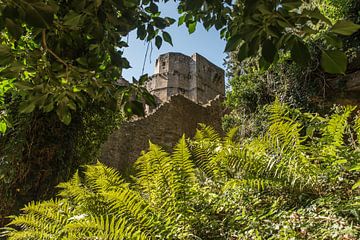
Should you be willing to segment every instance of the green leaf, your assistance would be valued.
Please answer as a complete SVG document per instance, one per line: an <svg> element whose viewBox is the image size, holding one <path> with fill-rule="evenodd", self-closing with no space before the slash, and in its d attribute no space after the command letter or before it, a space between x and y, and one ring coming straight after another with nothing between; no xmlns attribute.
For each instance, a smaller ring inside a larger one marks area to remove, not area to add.
<svg viewBox="0 0 360 240"><path fill-rule="evenodd" d="M249 47L247 43L245 41L241 46L237 55L237 60L240 62L246 59L248 56Z"/></svg>
<svg viewBox="0 0 360 240"><path fill-rule="evenodd" d="M31 84L27 82L23 81L16 81L18 82L14 82L14 86L23 91L27 91L31 90L29 91L33 90L34 86Z"/></svg>
<svg viewBox="0 0 360 240"><path fill-rule="evenodd" d="M247 42L249 46L248 56L258 55L257 54L260 47L260 37L258 36L256 37L251 41L249 43L247 40Z"/></svg>
<svg viewBox="0 0 360 240"><path fill-rule="evenodd" d="M158 7L155 3L151 2L149 8L152 14L153 13L154 14L158 12L158 10L159 12Z"/></svg>
<svg viewBox="0 0 360 240"><path fill-rule="evenodd" d="M162 38L160 36L156 36L155 40L155 44L158 49L160 49L160 48L162 44Z"/></svg>
<svg viewBox="0 0 360 240"><path fill-rule="evenodd" d="M164 31L163 31L162 35L165 42L167 42L172 46L173 46L172 39L169 33Z"/></svg>
<svg viewBox="0 0 360 240"><path fill-rule="evenodd" d="M311 57L310 54L308 47L300 40L295 40L293 46L291 50L291 56L294 61L301 66L307 66Z"/></svg>
<svg viewBox="0 0 360 240"><path fill-rule="evenodd" d="M245 8L244 13L245 11L245 16L252 14L256 9L260 1L258 0L246 0L245 3Z"/></svg>
<svg viewBox="0 0 360 240"><path fill-rule="evenodd" d="M191 22L193 23L189 23L188 27L188 31L191 35L194 31L195 33L197 22Z"/></svg>
<svg viewBox="0 0 360 240"><path fill-rule="evenodd" d="M353 23L353 22L345 20L340 20L332 27L331 31L338 34L342 35L349 36L353 34L359 30L360 29L360 25L356 24Z"/></svg>
<svg viewBox="0 0 360 240"><path fill-rule="evenodd" d="M22 27L14 22L14 21L8 18L6 18L5 21L5 26L10 34L16 39L19 39L21 37L22 33Z"/></svg>
<svg viewBox="0 0 360 240"><path fill-rule="evenodd" d="M20 104L19 109L20 113L30 113L34 111L35 107L35 103L34 102L30 102L26 101L28 102L24 102Z"/></svg>
<svg viewBox="0 0 360 240"><path fill-rule="evenodd" d="M168 27L169 26L176 22L176 20L172 18L168 17L165 17L164 19L167 23Z"/></svg>
<svg viewBox="0 0 360 240"><path fill-rule="evenodd" d="M0 121L0 133L4 134L5 133L7 129L7 125L5 121Z"/></svg>
<svg viewBox="0 0 360 240"><path fill-rule="evenodd" d="M142 93L142 97L147 105L148 105L152 107L156 107L156 102L155 97L148 92L147 91Z"/></svg>
<svg viewBox="0 0 360 240"><path fill-rule="evenodd" d="M69 125L71 121L71 114L68 107L63 105L62 103L57 109L56 112L61 122L62 122L66 125Z"/></svg>
<svg viewBox="0 0 360 240"><path fill-rule="evenodd" d="M322 14L318 8L316 8L312 10L307 9L303 10L302 14L312 18L320 20L328 24L328 25L332 25L331 21L326 17Z"/></svg>
<svg viewBox="0 0 360 240"><path fill-rule="evenodd" d="M283 3L280 5L284 8L289 11L295 9L299 8L302 4L302 1L295 1L293 2Z"/></svg>
<svg viewBox="0 0 360 240"><path fill-rule="evenodd" d="M13 57L11 52L11 48L5 45L0 45L0 66L4 66L9 64L13 61Z"/></svg>
<svg viewBox="0 0 360 240"><path fill-rule="evenodd" d="M356 165L349 170L351 171L360 171L360 164L358 164Z"/></svg>
<svg viewBox="0 0 360 240"><path fill-rule="evenodd" d="M145 27L146 26L142 25L138 27L137 30L137 37L142 40L144 40L146 37L146 32Z"/></svg>
<svg viewBox="0 0 360 240"><path fill-rule="evenodd" d="M268 69L269 69L270 65L271 65L270 63L266 61L264 57L261 57L259 60L259 66L260 70L265 71Z"/></svg>
<svg viewBox="0 0 360 240"><path fill-rule="evenodd" d="M275 46L270 39L266 39L268 40L265 40L262 46L262 55L264 58L268 63L272 63L274 61L275 55L277 50Z"/></svg>
<svg viewBox="0 0 360 240"><path fill-rule="evenodd" d="M183 15L179 17L178 22L178 26L182 26L180 25L184 24L186 16L187 15Z"/></svg>
<svg viewBox="0 0 360 240"><path fill-rule="evenodd" d="M229 38L225 47L225 52L230 52L235 50L240 43L241 41L241 37L238 33L237 35L235 35Z"/></svg>
<svg viewBox="0 0 360 240"><path fill-rule="evenodd" d="M345 73L347 66L347 59L346 54L338 50L324 50L322 51L321 60L321 65L324 70L329 73L334 74L345 74Z"/></svg>
<svg viewBox="0 0 360 240"><path fill-rule="evenodd" d="M68 14L66 14L63 20L63 24L71 29L76 29L83 25L83 20L84 18L82 14L79 14L71 10Z"/></svg>
<svg viewBox="0 0 360 240"><path fill-rule="evenodd" d="M42 28L46 27L49 28L53 21L55 12L57 11L58 7L55 5L48 5L42 2L28 3L24 1L23 0L25 15L25 19L26 21L30 26Z"/></svg>
<svg viewBox="0 0 360 240"><path fill-rule="evenodd" d="M167 22L165 19L159 17L155 17L154 20L154 24L157 28L162 29L166 28L168 23Z"/></svg>
<svg viewBox="0 0 360 240"><path fill-rule="evenodd" d="M140 77L139 81L139 85L142 85L140 86L144 85L145 82L148 81L149 77L148 78L148 74L145 74L141 76Z"/></svg>
<svg viewBox="0 0 360 240"><path fill-rule="evenodd" d="M359 181L355 183L352 187L352 191L353 190L357 188L360 187L360 179Z"/></svg>
<svg viewBox="0 0 360 240"><path fill-rule="evenodd" d="M50 103L44 106L42 107L44 108L42 108L44 112L51 112L54 108L54 102L52 101L50 101Z"/></svg>
<svg viewBox="0 0 360 240"><path fill-rule="evenodd" d="M204 0L187 0L185 1L186 9L189 10L196 10L200 9L204 2Z"/></svg>
<svg viewBox="0 0 360 240"><path fill-rule="evenodd" d="M327 44L328 44L336 48L341 48L343 47L343 43L341 39L337 37L337 35L333 33L329 32L323 36Z"/></svg>

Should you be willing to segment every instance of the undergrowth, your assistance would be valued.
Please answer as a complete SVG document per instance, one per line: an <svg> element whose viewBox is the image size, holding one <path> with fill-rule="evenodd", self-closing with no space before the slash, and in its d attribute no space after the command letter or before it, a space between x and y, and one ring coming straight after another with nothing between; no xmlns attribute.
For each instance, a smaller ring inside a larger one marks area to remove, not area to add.
<svg viewBox="0 0 360 240"><path fill-rule="evenodd" d="M351 117L356 114L353 107L338 108L331 116L325 117L292 109L277 101L268 107L269 123L264 134L246 139L237 139L237 128L230 130L226 136L222 137L210 127L202 125L193 139L181 138L171 154L152 144L135 163L136 174L131 177L132 181L125 181L118 172L100 163L86 166L68 182L59 185L60 193L56 199L42 202L31 202L24 208L22 214L13 217L8 227L2 229L2 235L12 239L360 239L360 197L359 192L360 119Z"/></svg>

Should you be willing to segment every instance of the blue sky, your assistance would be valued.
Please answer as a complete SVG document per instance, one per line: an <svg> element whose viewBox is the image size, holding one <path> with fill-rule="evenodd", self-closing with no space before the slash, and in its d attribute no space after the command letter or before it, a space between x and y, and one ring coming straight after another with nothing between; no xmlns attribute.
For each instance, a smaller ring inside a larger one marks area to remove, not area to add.
<svg viewBox="0 0 360 240"><path fill-rule="evenodd" d="M144 73L153 74L154 68L155 60L160 54L168 52L180 52L187 55L191 55L196 52L202 55L215 64L223 68L224 59L226 55L224 53L225 41L221 40L218 31L215 29L205 30L201 24L198 24L195 33L189 34L185 25L178 27L176 22L171 27L165 30L171 35L173 43L173 47L165 41L159 51L153 42L151 56L150 55L151 46L149 49L145 64ZM147 42L136 39L136 33L134 31L130 33L128 41L129 47L124 49L124 55L129 61L132 68L123 70L123 77L126 79L131 81L132 77L138 78L141 75L147 46ZM160 4L159 8L163 16L168 16L178 20L177 6L175 2L170 1L165 4Z"/></svg>

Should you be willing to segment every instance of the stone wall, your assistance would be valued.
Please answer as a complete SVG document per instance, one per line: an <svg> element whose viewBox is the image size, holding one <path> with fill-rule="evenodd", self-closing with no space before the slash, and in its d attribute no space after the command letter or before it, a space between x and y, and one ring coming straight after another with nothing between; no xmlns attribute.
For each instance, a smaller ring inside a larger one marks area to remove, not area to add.
<svg viewBox="0 0 360 240"><path fill-rule="evenodd" d="M203 123L212 126L220 132L221 130L221 124L222 110L220 97L216 98L205 105L200 105L195 103L181 95L171 96L169 101L164 103L153 113L141 119L124 123L121 128L110 135L106 143L102 146L100 160L105 163L120 170L124 170L130 166L139 156L142 150L146 150L149 145L149 140L154 143L164 147L165 149L170 150L184 133L188 137L192 137L195 133L198 123Z"/></svg>
<svg viewBox="0 0 360 240"><path fill-rule="evenodd" d="M204 57L196 53L190 57L183 54L170 52L170 53L163 54L156 60L155 73L147 84L146 88L161 102L167 101L171 96L180 94L197 103L204 104L218 95L224 96L225 94L224 70L210 62Z"/></svg>
<svg viewBox="0 0 360 240"><path fill-rule="evenodd" d="M210 99L214 98L221 93L225 94L224 70L215 65L199 54L195 53L192 57L196 65L195 69L196 89L197 94L196 101L201 103L205 103Z"/></svg>
<svg viewBox="0 0 360 240"><path fill-rule="evenodd" d="M327 105L332 106L333 104L348 105L360 106L360 70L347 74L343 76L338 76L334 78L330 78L326 80L326 101Z"/></svg>

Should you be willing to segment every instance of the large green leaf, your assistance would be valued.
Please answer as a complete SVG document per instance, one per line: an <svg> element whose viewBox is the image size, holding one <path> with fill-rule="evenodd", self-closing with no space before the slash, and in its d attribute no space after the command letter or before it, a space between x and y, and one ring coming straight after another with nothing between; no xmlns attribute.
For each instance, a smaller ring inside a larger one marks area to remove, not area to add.
<svg viewBox="0 0 360 240"><path fill-rule="evenodd" d="M145 27L146 26L142 25L138 27L137 30L137 37L142 40L144 40L146 37L147 31L146 33Z"/></svg>
<svg viewBox="0 0 360 240"><path fill-rule="evenodd" d="M347 66L347 56L342 52L338 50L324 50L322 51L321 60L321 65L324 70L329 73L336 74L345 74L345 73Z"/></svg>
<svg viewBox="0 0 360 240"><path fill-rule="evenodd" d="M291 56L294 61L301 66L307 66L311 57L310 54L308 47L300 40L295 40L293 46L291 50Z"/></svg>
<svg viewBox="0 0 360 240"><path fill-rule="evenodd" d="M20 113L30 113L34 111L35 107L36 107L34 102L24 102L20 104L19 109Z"/></svg>
<svg viewBox="0 0 360 240"><path fill-rule="evenodd" d="M164 41L167 42L172 46L173 46L172 40L171 37L169 33L164 31L162 34Z"/></svg>
<svg viewBox="0 0 360 240"><path fill-rule="evenodd" d="M71 115L70 111L68 107L62 104L60 104L57 109L56 112L61 122L62 122L66 125L69 125L71 121Z"/></svg>
<svg viewBox="0 0 360 240"><path fill-rule="evenodd" d="M48 29L50 25L51 25L54 18L54 14L57 10L57 6L55 5L48 5L42 2L29 3L25 1L21 1L23 2L23 10L25 11L25 15L26 21L30 26L43 28L47 27Z"/></svg>
<svg viewBox="0 0 360 240"><path fill-rule="evenodd" d="M353 23L353 22L345 20L339 20L332 28L332 32L342 35L349 36L356 32L360 29L360 25L356 24Z"/></svg>
<svg viewBox="0 0 360 240"><path fill-rule="evenodd" d="M149 8L150 12L154 14L158 12L158 10L159 12L158 7L155 3L151 2Z"/></svg>
<svg viewBox="0 0 360 240"><path fill-rule="evenodd" d="M188 27L188 31L190 34L194 32L195 32L196 28L197 22L191 22L193 23L189 23Z"/></svg>
<svg viewBox="0 0 360 240"><path fill-rule="evenodd" d="M328 24L329 25L331 25L332 24L330 20L321 13L318 8L316 8L312 10L307 9L303 10L302 15L308 16L308 17L323 21L324 22Z"/></svg>
<svg viewBox="0 0 360 240"><path fill-rule="evenodd" d="M244 60L248 57L249 47L247 43L245 41L241 46L237 55L237 60L240 62Z"/></svg>
<svg viewBox="0 0 360 240"><path fill-rule="evenodd" d="M9 64L13 61L13 57L11 53L11 48L5 45L0 45L0 66L8 65Z"/></svg>
<svg viewBox="0 0 360 240"><path fill-rule="evenodd" d="M72 29L76 29L81 26L83 25L84 17L82 14L79 14L74 11L70 11L64 18L63 20L63 24L66 26L70 27Z"/></svg>
<svg viewBox="0 0 360 240"><path fill-rule="evenodd" d="M16 39L19 39L22 33L22 27L18 24L15 23L12 19L6 18L5 21L5 26L10 34Z"/></svg>
<svg viewBox="0 0 360 240"><path fill-rule="evenodd" d="M186 0L185 3L186 9L189 10L196 10L198 9L203 5L204 1L205 0Z"/></svg>
<svg viewBox="0 0 360 240"><path fill-rule="evenodd" d="M160 48L162 44L162 38L160 36L156 36L155 40L155 44L158 49L160 49Z"/></svg>
<svg viewBox="0 0 360 240"><path fill-rule="evenodd" d="M230 52L235 50L240 43L241 41L241 37L238 33L237 35L235 35L229 38L225 47L225 52Z"/></svg>
<svg viewBox="0 0 360 240"><path fill-rule="evenodd" d="M275 46L272 42L272 41L268 39L266 40L265 40L262 46L262 55L264 58L268 63L272 63L274 61L275 55L277 51L277 50Z"/></svg>
<svg viewBox="0 0 360 240"><path fill-rule="evenodd" d="M4 133L3 134L5 133L7 129L7 125L5 121L0 120L0 133Z"/></svg>

